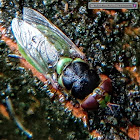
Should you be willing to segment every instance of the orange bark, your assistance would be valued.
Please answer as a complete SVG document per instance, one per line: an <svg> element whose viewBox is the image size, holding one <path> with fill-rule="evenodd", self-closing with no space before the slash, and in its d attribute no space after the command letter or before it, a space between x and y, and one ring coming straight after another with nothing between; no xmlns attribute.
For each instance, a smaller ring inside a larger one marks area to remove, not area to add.
<svg viewBox="0 0 140 140"><path fill-rule="evenodd" d="M7 111L5 106L1 104L0 105L0 112L5 118L9 120L10 118L9 113Z"/></svg>
<svg viewBox="0 0 140 140"><path fill-rule="evenodd" d="M130 126L128 130L128 136L136 140L140 140L140 127L132 126Z"/></svg>

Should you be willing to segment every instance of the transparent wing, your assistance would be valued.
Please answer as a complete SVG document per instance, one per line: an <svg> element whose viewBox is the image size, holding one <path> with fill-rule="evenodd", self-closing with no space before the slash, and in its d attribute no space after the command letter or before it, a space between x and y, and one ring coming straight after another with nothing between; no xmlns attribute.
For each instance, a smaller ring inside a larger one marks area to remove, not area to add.
<svg viewBox="0 0 140 140"><path fill-rule="evenodd" d="M57 64L59 57L59 55L56 49L53 44L48 41L46 37L37 29L24 21L20 20L19 21L16 17L12 22L12 30L19 46L19 49L24 58L36 68L37 70L45 75L49 72L49 73L53 72L52 66L53 67Z"/></svg>
<svg viewBox="0 0 140 140"><path fill-rule="evenodd" d="M32 9L24 7L23 12L23 20L39 29L48 39L50 42L54 43L54 45L60 53L60 55L66 56L70 55L76 57L81 57L83 60L85 57L85 56L83 52L81 52L71 40L58 28L42 15L38 12Z"/></svg>

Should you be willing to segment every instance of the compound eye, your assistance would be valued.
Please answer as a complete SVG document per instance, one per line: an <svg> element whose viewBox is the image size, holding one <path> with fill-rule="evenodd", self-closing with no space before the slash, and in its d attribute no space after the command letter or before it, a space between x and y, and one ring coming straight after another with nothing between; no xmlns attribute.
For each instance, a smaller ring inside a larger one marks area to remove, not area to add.
<svg viewBox="0 0 140 140"><path fill-rule="evenodd" d="M85 61L80 58L77 58L73 60L73 63L77 62L81 62L85 63Z"/></svg>
<svg viewBox="0 0 140 140"><path fill-rule="evenodd" d="M60 77L58 79L58 83L61 87L65 87L63 84L62 76L64 75L60 75Z"/></svg>
<svg viewBox="0 0 140 140"><path fill-rule="evenodd" d="M70 63L73 61L71 60L73 59L64 57L62 58L58 61L58 62L56 66L56 70L57 74L59 74L60 75L65 67Z"/></svg>

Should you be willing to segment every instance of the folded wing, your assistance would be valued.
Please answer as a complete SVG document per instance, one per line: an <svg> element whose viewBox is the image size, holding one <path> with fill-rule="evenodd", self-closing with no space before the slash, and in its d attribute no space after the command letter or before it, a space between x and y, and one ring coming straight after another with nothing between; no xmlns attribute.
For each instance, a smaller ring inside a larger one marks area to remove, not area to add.
<svg viewBox="0 0 140 140"><path fill-rule="evenodd" d="M47 39L39 30L22 20L18 20L16 17L12 22L12 30L19 46L19 49L24 58L36 68L37 70L45 75L49 72L49 73L53 72L52 66L53 67L55 67L59 59L59 55L57 50L51 42L47 40Z"/></svg>
<svg viewBox="0 0 140 140"><path fill-rule="evenodd" d="M58 28L53 24L46 18L38 12L32 9L24 7L23 12L23 20L39 29L51 42L55 42L54 44L57 49L60 53L60 55L67 56L71 55L72 58L72 56L76 57L79 57L83 59L85 58L85 54L79 50L73 42Z"/></svg>

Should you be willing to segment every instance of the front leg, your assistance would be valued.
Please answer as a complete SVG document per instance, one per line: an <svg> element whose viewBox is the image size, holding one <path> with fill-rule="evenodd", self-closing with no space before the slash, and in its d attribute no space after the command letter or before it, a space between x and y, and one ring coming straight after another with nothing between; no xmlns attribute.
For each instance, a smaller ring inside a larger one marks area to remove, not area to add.
<svg viewBox="0 0 140 140"><path fill-rule="evenodd" d="M47 80L47 84L51 84L54 89L58 90L59 85L57 81L57 77L56 73L53 73L52 76L49 74L48 74L45 76Z"/></svg>

